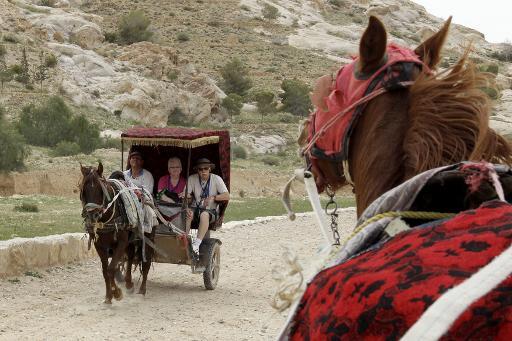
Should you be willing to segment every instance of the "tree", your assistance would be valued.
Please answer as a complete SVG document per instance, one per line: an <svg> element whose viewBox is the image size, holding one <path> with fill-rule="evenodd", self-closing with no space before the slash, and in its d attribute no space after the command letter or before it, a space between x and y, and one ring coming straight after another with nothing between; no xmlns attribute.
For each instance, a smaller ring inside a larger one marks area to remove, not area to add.
<svg viewBox="0 0 512 341"><path fill-rule="evenodd" d="M309 95L310 90L309 86L305 83L296 79L291 80L284 80L281 85L283 92L279 96L283 105L281 109L283 111L289 112L297 116L306 116L312 108L312 104Z"/></svg>
<svg viewBox="0 0 512 341"><path fill-rule="evenodd" d="M276 111L276 104L274 100L275 96L272 92L264 90L263 90L256 92L254 95L254 99L256 100L258 112L261 114L261 119L263 123L263 116Z"/></svg>
<svg viewBox="0 0 512 341"><path fill-rule="evenodd" d="M120 39L123 43L130 44L137 42L148 40L150 39L153 33L147 29L150 24L150 20L146 17L143 11L139 10L134 10L136 11L132 11L127 15L122 17L118 27L118 30Z"/></svg>
<svg viewBox="0 0 512 341"><path fill-rule="evenodd" d="M0 144L3 148L0 148L0 171L12 171L21 168L28 153L25 142L22 136L4 119L5 111L2 106L0 109Z"/></svg>
<svg viewBox="0 0 512 341"><path fill-rule="evenodd" d="M42 87L43 81L49 78L48 69L43 57L43 53L44 52L40 51L40 64L35 68L34 75L34 80L40 83L41 94L42 92Z"/></svg>
<svg viewBox="0 0 512 341"><path fill-rule="evenodd" d="M233 93L232 93L225 97L222 102L222 105L227 111L230 116L231 119L233 119L233 115L239 115L243 106L243 99L240 95Z"/></svg>
<svg viewBox="0 0 512 341"><path fill-rule="evenodd" d="M252 86L252 81L248 75L248 70L244 63L240 60L238 58L234 58L229 62L222 67L220 71L221 75L223 79L222 86L223 90L228 94L235 93L241 96L245 96L247 92Z"/></svg>
<svg viewBox="0 0 512 341"><path fill-rule="evenodd" d="M92 124L82 115L72 118L70 123L71 141L77 144L82 152L88 154L95 150L100 144L100 133L99 128L94 124Z"/></svg>
<svg viewBox="0 0 512 341"><path fill-rule="evenodd" d="M73 132L70 131L70 121L72 113L61 97L55 96L49 98L47 102L42 106L38 107L32 104L24 107L20 116L20 120L18 124L19 131L26 139L28 143L40 146L54 146L59 142L65 140L72 140Z"/></svg>
<svg viewBox="0 0 512 341"><path fill-rule="evenodd" d="M23 84L27 85L30 84L30 70L28 61L26 53L26 48L23 48L22 54L22 58L18 75L16 76L16 80Z"/></svg>
<svg viewBox="0 0 512 341"><path fill-rule="evenodd" d="M11 68L8 67L3 58L0 58L0 78L1 90L0 92L3 92L4 87L4 83L7 83L13 80L14 74Z"/></svg>

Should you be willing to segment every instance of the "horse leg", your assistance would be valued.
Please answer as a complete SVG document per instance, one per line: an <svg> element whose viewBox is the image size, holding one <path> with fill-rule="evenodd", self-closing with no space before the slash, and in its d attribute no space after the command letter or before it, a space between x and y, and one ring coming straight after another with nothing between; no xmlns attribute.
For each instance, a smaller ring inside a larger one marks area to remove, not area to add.
<svg viewBox="0 0 512 341"><path fill-rule="evenodd" d="M110 278L111 287L113 292L113 297L117 300L121 300L123 297L122 291L117 285L115 281L115 275L118 270L119 262L124 255L128 244L127 232L117 232L117 245L112 256L111 262L108 267L108 271Z"/></svg>
<svg viewBox="0 0 512 341"><path fill-rule="evenodd" d="M110 284L110 280L108 272L108 252L106 249L102 248L98 241L97 240L94 244L96 250L100 258L102 267L102 271L105 282L106 290L105 298L104 303L107 304L111 304L113 295L112 294L112 288Z"/></svg>
<svg viewBox="0 0 512 341"><path fill-rule="evenodd" d="M145 248L146 262L142 262L142 271L143 279L140 287L138 293L139 294L145 295L146 293L146 286L147 276L151 266L151 263L154 250L148 245L146 243ZM145 236L149 238L152 241L154 241L154 232L150 233L152 234L146 234L145 232Z"/></svg>
<svg viewBox="0 0 512 341"><path fill-rule="evenodd" d="M125 286L129 293L133 292L134 286L134 284L132 280L132 269L135 253L135 245L132 241L127 247L127 262L125 276Z"/></svg>

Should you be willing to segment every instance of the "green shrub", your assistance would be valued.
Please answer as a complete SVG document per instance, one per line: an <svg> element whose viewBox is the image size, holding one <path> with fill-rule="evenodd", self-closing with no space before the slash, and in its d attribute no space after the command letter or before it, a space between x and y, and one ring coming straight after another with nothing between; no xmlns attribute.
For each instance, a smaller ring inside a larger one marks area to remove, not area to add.
<svg viewBox="0 0 512 341"><path fill-rule="evenodd" d="M99 134L100 133L99 129L96 125L91 123L82 115L74 117L70 122L70 126L69 129L71 133L71 139L68 140L74 142L80 147L80 151L86 154L89 154L93 151L98 147L99 147L101 142Z"/></svg>
<svg viewBox="0 0 512 341"><path fill-rule="evenodd" d="M16 35L7 33L3 35L3 40L6 42L14 43L18 43L19 41L18 37Z"/></svg>
<svg viewBox="0 0 512 341"><path fill-rule="evenodd" d="M117 32L105 32L104 37L105 35L105 41L109 42L110 43L116 43L118 40L118 36Z"/></svg>
<svg viewBox="0 0 512 341"><path fill-rule="evenodd" d="M241 5L240 8L241 10L246 11L250 11L250 8L246 5Z"/></svg>
<svg viewBox="0 0 512 341"><path fill-rule="evenodd" d="M277 117L277 120L282 123L296 123L298 120L298 118L292 114L291 113L283 112L284 113L279 113Z"/></svg>
<svg viewBox="0 0 512 341"><path fill-rule="evenodd" d="M136 10L131 12L127 15L122 17L118 29L119 37L122 42L126 44L131 44L137 42L148 40L150 39L153 33L147 29L150 25L150 21L144 14L142 10Z"/></svg>
<svg viewBox="0 0 512 341"><path fill-rule="evenodd" d="M19 74L21 71L21 66L18 64L14 64L13 66L12 64L10 68L11 70L14 74Z"/></svg>
<svg viewBox="0 0 512 341"><path fill-rule="evenodd" d="M0 45L0 57L2 57L6 55L7 51L6 47L4 45Z"/></svg>
<svg viewBox="0 0 512 341"><path fill-rule="evenodd" d="M279 158L275 156L270 155L266 155L261 158L261 160L264 164L272 166L276 166L279 165Z"/></svg>
<svg viewBox="0 0 512 341"><path fill-rule="evenodd" d="M264 18L271 20L277 19L278 15L279 17L279 12L278 8L267 3L265 3L262 10L262 14Z"/></svg>
<svg viewBox="0 0 512 341"><path fill-rule="evenodd" d="M70 156L75 155L79 153L81 148L76 142L62 141L55 146L55 147L52 154L55 156Z"/></svg>
<svg viewBox="0 0 512 341"><path fill-rule="evenodd" d="M252 81L249 76L248 68L246 66L242 61L237 58L234 58L222 67L220 71L222 78L223 78L221 86L224 91L229 94L235 93L241 96L245 96L247 92L252 86Z"/></svg>
<svg viewBox="0 0 512 341"><path fill-rule="evenodd" d="M177 125L182 126L190 126L191 124L187 118L184 113L179 107L175 107L171 112L168 117L167 124L169 126L173 126Z"/></svg>
<svg viewBox="0 0 512 341"><path fill-rule="evenodd" d="M485 87L480 89L492 99L495 100L499 98L499 92L496 88L492 87Z"/></svg>
<svg viewBox="0 0 512 341"><path fill-rule="evenodd" d="M40 3L41 6L52 7L55 5L55 0L41 0Z"/></svg>
<svg viewBox="0 0 512 341"><path fill-rule="evenodd" d="M179 71L177 70L172 69L168 71L166 75L167 79L171 81L172 82L178 79L179 75Z"/></svg>
<svg viewBox="0 0 512 341"><path fill-rule="evenodd" d="M247 152L243 146L237 145L233 145L231 149L232 154L234 159L246 159L247 157Z"/></svg>
<svg viewBox="0 0 512 341"><path fill-rule="evenodd" d="M5 111L1 106L0 109L0 171L9 171L21 169L23 166L24 160L28 154L28 150L25 144L25 139L4 119Z"/></svg>
<svg viewBox="0 0 512 341"><path fill-rule="evenodd" d="M34 203L23 202L19 205L17 205L14 207L14 211L21 212L39 212L39 210L38 205Z"/></svg>
<svg viewBox="0 0 512 341"><path fill-rule="evenodd" d="M485 71L491 73L495 75L497 75L499 71L499 66L496 64L490 64L486 67Z"/></svg>
<svg viewBox="0 0 512 341"><path fill-rule="evenodd" d="M101 143L101 147L107 149L116 149L121 150L121 139L119 138L106 137L104 138L103 138Z"/></svg>
<svg viewBox="0 0 512 341"><path fill-rule="evenodd" d="M309 112L312 108L312 104L309 95L311 89L307 84L297 79L291 80L284 80L281 85L283 92L279 95L281 99L282 105L282 111L286 111L298 116L305 117Z"/></svg>
<svg viewBox="0 0 512 341"><path fill-rule="evenodd" d="M22 110L18 127L20 132L30 144L41 146L54 146L59 142L65 140L71 140L70 124L71 112L69 108L64 102L62 98L57 96L53 96L48 99L46 103L39 107L32 104L24 107Z"/></svg>
<svg viewBox="0 0 512 341"><path fill-rule="evenodd" d="M55 55L53 54L48 54L45 58L44 66L52 68L55 67L57 64L57 59Z"/></svg>
<svg viewBox="0 0 512 341"><path fill-rule="evenodd" d="M263 116L272 113L276 111L276 106L275 97L274 93L271 92L266 90L261 90L259 91L254 93L254 97L258 111L261 115L261 119L263 122Z"/></svg>
<svg viewBox="0 0 512 341"><path fill-rule="evenodd" d="M188 33L184 32L179 32L177 35L177 40L181 42L185 42L190 40L190 35L189 37Z"/></svg>
<svg viewBox="0 0 512 341"><path fill-rule="evenodd" d="M227 111L231 118L232 119L234 114L235 115L239 115L243 106L243 98L239 95L235 93L231 93L226 97L222 100L222 105Z"/></svg>

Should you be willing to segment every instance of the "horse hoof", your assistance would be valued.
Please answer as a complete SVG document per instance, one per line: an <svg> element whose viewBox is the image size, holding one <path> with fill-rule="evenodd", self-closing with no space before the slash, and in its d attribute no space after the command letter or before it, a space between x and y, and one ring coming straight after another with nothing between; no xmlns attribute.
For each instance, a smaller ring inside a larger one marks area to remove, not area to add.
<svg viewBox="0 0 512 341"><path fill-rule="evenodd" d="M121 289L119 288L117 288L114 292L114 298L118 301L122 300L123 298L123 293Z"/></svg>
<svg viewBox="0 0 512 341"><path fill-rule="evenodd" d="M134 286L133 282L126 282L125 287L127 288L125 289L132 290L133 292Z"/></svg>
<svg viewBox="0 0 512 341"><path fill-rule="evenodd" d="M140 294L144 296L145 296L146 292L145 288L144 290L140 289L139 288L138 294Z"/></svg>
<svg viewBox="0 0 512 341"><path fill-rule="evenodd" d="M112 303L111 299L107 299L107 298L102 302L105 304L111 305Z"/></svg>
<svg viewBox="0 0 512 341"><path fill-rule="evenodd" d="M130 288L127 288L127 293L132 294L134 293L134 289L135 289L133 285L132 284Z"/></svg>

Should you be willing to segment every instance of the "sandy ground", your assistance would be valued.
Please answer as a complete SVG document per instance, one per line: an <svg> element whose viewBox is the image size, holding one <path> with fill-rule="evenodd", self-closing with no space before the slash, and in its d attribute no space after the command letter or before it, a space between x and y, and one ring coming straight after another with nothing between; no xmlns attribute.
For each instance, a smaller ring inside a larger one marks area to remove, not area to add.
<svg viewBox="0 0 512 341"><path fill-rule="evenodd" d="M288 245L306 260L315 253L322 237L312 216L301 216L294 222L283 219L223 229L211 235L223 241L221 252L221 273L217 288L213 291L204 290L202 275L190 274L190 267L167 264L155 264L149 275L147 296L129 294L124 290L124 299L109 306L102 303L104 295L104 284L98 260L94 259L85 263L40 270L41 278L26 276L0 280L0 340L48 340L61 339L86 340L274 340L287 314L274 312L269 303L277 287L271 275L271 268L282 263L282 245ZM340 217L340 227L347 232L355 220L355 211L347 210Z"/></svg>

